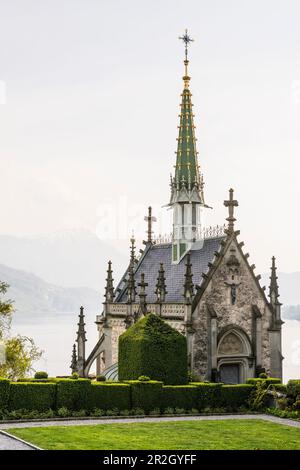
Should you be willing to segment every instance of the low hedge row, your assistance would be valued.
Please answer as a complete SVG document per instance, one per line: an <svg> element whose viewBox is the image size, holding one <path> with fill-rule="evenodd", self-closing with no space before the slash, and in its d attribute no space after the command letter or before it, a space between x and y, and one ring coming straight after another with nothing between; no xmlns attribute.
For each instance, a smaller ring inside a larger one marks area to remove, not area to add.
<svg viewBox="0 0 300 470"><path fill-rule="evenodd" d="M62 379L57 381L56 386L57 393L56 400L56 405L57 409L64 407L70 410L75 410L88 409L87 407L90 400L90 393L91 383L89 379L78 379L74 380L70 379ZM48 386L53 384L44 384Z"/></svg>
<svg viewBox="0 0 300 470"><path fill-rule="evenodd" d="M105 410L116 408L120 410L129 410L131 407L131 388L129 384L121 383L112 383L98 382L91 385L90 390L90 398L88 404L82 409L92 409L96 408L100 409Z"/></svg>
<svg viewBox="0 0 300 470"><path fill-rule="evenodd" d="M281 383L281 379L277 378L265 378L267 379L261 378L251 378L246 380L246 384L256 385L257 383L264 382L268 385L273 384L279 384Z"/></svg>
<svg viewBox="0 0 300 470"><path fill-rule="evenodd" d="M221 394L222 406L229 407L233 409L241 407L247 405L248 400L252 391L254 390L255 386L250 384L240 384L236 385L224 385L221 390Z"/></svg>
<svg viewBox="0 0 300 470"><path fill-rule="evenodd" d="M299 397L300 400L300 380L289 380L287 384L287 394L292 397L295 398Z"/></svg>
<svg viewBox="0 0 300 470"><path fill-rule="evenodd" d="M52 383L45 384L43 383L23 383L17 382L15 383L11 383L10 387L8 405L8 410L17 410L23 408L30 410L45 411L49 409L55 409L56 403L56 385Z"/></svg>
<svg viewBox="0 0 300 470"><path fill-rule="evenodd" d="M164 386L163 389L162 400L162 404L161 408L165 409L169 407L176 408L181 408L187 410L194 408L199 410L198 401L198 387L191 385L185 385L181 386Z"/></svg>
<svg viewBox="0 0 300 470"><path fill-rule="evenodd" d="M10 382L8 379L0 378L0 410L3 409L7 408L8 404L10 388Z"/></svg>
<svg viewBox="0 0 300 470"><path fill-rule="evenodd" d="M170 407L188 410L194 409L203 410L207 407L211 408L229 407L233 409L243 406L247 406L247 401L254 386L253 384L227 385L212 383L191 383L187 385L164 386L162 382L156 381L149 381L105 382L92 382L87 379L57 379L50 382L10 382L6 380L0 379L0 410L16 410L21 409L42 411L66 408L71 411L85 410L90 411L95 409L110 410L115 408L119 410L142 409L147 413L155 409L165 410ZM296 384L289 385L295 388Z"/></svg>
<svg viewBox="0 0 300 470"><path fill-rule="evenodd" d="M135 380L126 382L130 385L131 399L131 407L136 408L143 409L147 413L157 408L162 408L163 392L164 388L162 382L158 381L148 381L144 382L142 381Z"/></svg>

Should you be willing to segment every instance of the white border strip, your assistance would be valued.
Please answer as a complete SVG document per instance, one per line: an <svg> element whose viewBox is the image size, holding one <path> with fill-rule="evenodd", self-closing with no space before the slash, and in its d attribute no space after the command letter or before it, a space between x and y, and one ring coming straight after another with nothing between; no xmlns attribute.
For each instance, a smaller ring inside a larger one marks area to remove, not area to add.
<svg viewBox="0 0 300 470"><path fill-rule="evenodd" d="M43 450L43 449L38 447L33 444L26 441L11 434L2 430L0 430L0 434L4 435L5 436L15 440L24 444L30 447L34 450Z"/></svg>

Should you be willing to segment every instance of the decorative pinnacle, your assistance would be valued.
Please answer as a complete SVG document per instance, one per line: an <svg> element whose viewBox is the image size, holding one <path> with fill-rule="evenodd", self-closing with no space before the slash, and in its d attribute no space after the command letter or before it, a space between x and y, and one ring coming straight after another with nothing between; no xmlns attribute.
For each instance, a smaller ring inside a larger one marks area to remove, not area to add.
<svg viewBox="0 0 300 470"><path fill-rule="evenodd" d="M226 219L228 222L228 230L231 234L234 230L234 223L236 220L234 216L234 207L237 207L238 205L238 201L233 199L234 190L231 188L229 191L229 200L225 200L224 202L224 206L229 208L228 209L229 215L227 219Z"/></svg>
<svg viewBox="0 0 300 470"><path fill-rule="evenodd" d="M108 302L113 302L115 296L113 284L114 278L113 280L112 274L113 272L111 266L112 268L112 263L110 260L108 263L107 278L106 278L105 297L105 301Z"/></svg>
<svg viewBox="0 0 300 470"><path fill-rule="evenodd" d="M147 296L146 292L146 288L148 285L149 284L145 282L145 277L144 273L141 273L141 280L138 284L138 285L140 288L139 295L140 303L140 307L139 310L141 311L139 312L144 314L147 313L147 309L146 298Z"/></svg>
<svg viewBox="0 0 300 470"><path fill-rule="evenodd" d="M130 240L131 244L130 249L130 262L128 271L127 290L127 303L131 303L135 302L136 296L136 286L134 273L135 257L135 239L133 234Z"/></svg>
<svg viewBox="0 0 300 470"><path fill-rule="evenodd" d="M152 227L152 223L157 221L156 217L153 217L152 214L152 208L150 205L148 208L148 216L145 216L144 219L148 223L147 236L147 241L148 243L152 243L152 233L153 235Z"/></svg>
<svg viewBox="0 0 300 470"><path fill-rule="evenodd" d="M190 259L190 252L189 254L188 252L185 266L186 266L185 278L184 287L184 294L183 294L185 298L187 303L190 304L192 301L193 296L194 292L194 286L192 280L193 276L192 271L192 265Z"/></svg>
<svg viewBox="0 0 300 470"><path fill-rule="evenodd" d="M159 268L157 281L156 288L155 292L157 297L157 302L163 302L165 301L166 293L167 295L165 273L163 263L160 263L160 268Z"/></svg>
<svg viewBox="0 0 300 470"><path fill-rule="evenodd" d="M135 258L135 241L134 234L132 234L132 236L130 240L131 244L130 251L130 261L134 266Z"/></svg>
<svg viewBox="0 0 300 470"><path fill-rule="evenodd" d="M72 358L70 367L72 371L72 373L78 372L77 371L77 359L76 346L74 343L72 353Z"/></svg>
<svg viewBox="0 0 300 470"><path fill-rule="evenodd" d="M277 280L278 278L276 272L277 268L275 262L276 259L273 255L272 259L271 274L270 279L269 294L270 300L272 305L278 305L279 303L278 299L280 295L279 294L279 288Z"/></svg>
<svg viewBox="0 0 300 470"><path fill-rule="evenodd" d="M76 342L78 342L81 338L85 343L86 339L86 335L84 317L84 307L82 306L81 305L80 310L78 326L77 337Z"/></svg>

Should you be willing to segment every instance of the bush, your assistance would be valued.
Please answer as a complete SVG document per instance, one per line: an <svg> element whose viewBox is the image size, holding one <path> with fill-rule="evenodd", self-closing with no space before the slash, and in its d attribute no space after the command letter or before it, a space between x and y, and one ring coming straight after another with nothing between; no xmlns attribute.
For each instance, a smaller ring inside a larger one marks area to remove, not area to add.
<svg viewBox="0 0 300 470"><path fill-rule="evenodd" d="M2 410L7 409L8 405L10 388L10 382L9 380L4 378L0 378L0 410Z"/></svg>
<svg viewBox="0 0 300 470"><path fill-rule="evenodd" d="M165 384L178 385L187 383L187 342L185 337L155 314L149 314L141 319L122 334L119 338L119 356L118 363L120 380L136 380L139 376L144 375L148 376L155 380L161 381Z"/></svg>
<svg viewBox="0 0 300 470"><path fill-rule="evenodd" d="M56 383L57 383L57 408L61 408L64 407L70 410L74 411L78 411L82 409L90 409L90 395L91 383L89 379L80 379L76 380L68 379L58 379Z"/></svg>
<svg viewBox="0 0 300 470"><path fill-rule="evenodd" d="M97 382L91 384L90 391L89 409L98 408L105 410L116 408L121 409L131 409L130 385L123 383L115 383Z"/></svg>
<svg viewBox="0 0 300 470"><path fill-rule="evenodd" d="M80 379L79 378L79 374L75 372L71 374L73 375L70 377L74 380Z"/></svg>
<svg viewBox="0 0 300 470"><path fill-rule="evenodd" d="M175 411L174 412L174 408L170 407L168 407L164 410L163 414L166 415L174 415Z"/></svg>
<svg viewBox="0 0 300 470"><path fill-rule="evenodd" d="M162 413L161 412L159 408L156 408L152 410L149 412L150 417L151 416L158 416Z"/></svg>
<svg viewBox="0 0 300 470"><path fill-rule="evenodd" d="M56 407L56 385L52 383L24 383L19 382L10 384L9 405L9 409L12 410L24 409L28 410L45 411L50 409L48 408L55 409Z"/></svg>
<svg viewBox="0 0 300 470"><path fill-rule="evenodd" d="M143 416L145 415L145 411L141 408L133 408L131 414L135 416Z"/></svg>
<svg viewBox="0 0 300 470"><path fill-rule="evenodd" d="M87 411L85 410L77 410L79 411L74 411L70 414L72 414L72 417L86 417L87 415Z"/></svg>
<svg viewBox="0 0 300 470"><path fill-rule="evenodd" d="M184 408L176 407L175 407L175 414L181 414L181 415L186 413L186 410Z"/></svg>
<svg viewBox="0 0 300 470"><path fill-rule="evenodd" d="M283 384L281 384L277 383L279 384L274 384L273 387L275 391L283 394L287 394L287 385Z"/></svg>
<svg viewBox="0 0 300 470"><path fill-rule="evenodd" d="M300 380L289 380L287 384L287 394L295 399L299 396L300 398Z"/></svg>
<svg viewBox="0 0 300 470"><path fill-rule="evenodd" d="M183 386L164 386L163 390L162 409L167 410L171 404L173 408L180 408L186 410L194 408L197 408L198 404L198 387L191 385L187 385Z"/></svg>
<svg viewBox="0 0 300 470"><path fill-rule="evenodd" d="M39 371L35 373L34 378L37 379L48 379L48 373L43 371Z"/></svg>
<svg viewBox="0 0 300 470"><path fill-rule="evenodd" d="M146 382L150 381L150 377L143 375L139 377L138 380L142 382Z"/></svg>
<svg viewBox="0 0 300 470"><path fill-rule="evenodd" d="M96 381L99 382L104 382L106 381L106 377L103 375L97 375L96 377Z"/></svg>
<svg viewBox="0 0 300 470"><path fill-rule="evenodd" d="M57 412L58 416L63 418L66 417L70 416L71 413L70 412L66 407L60 407Z"/></svg>
<svg viewBox="0 0 300 470"><path fill-rule="evenodd" d="M161 407L162 395L163 383L158 381L141 381L127 381L131 386L131 406L134 408L142 408L148 414L152 409Z"/></svg>
<svg viewBox="0 0 300 470"><path fill-rule="evenodd" d="M240 384L236 385L223 385L220 392L221 396L221 406L235 410L247 404L249 399L252 392L255 388L253 385L247 384Z"/></svg>
<svg viewBox="0 0 300 470"><path fill-rule="evenodd" d="M270 395L269 391L271 386L271 384L268 385L266 380L261 380L257 382L256 381L256 386L251 393L248 402L251 409L255 411L261 411L267 407L268 403L270 400Z"/></svg>
<svg viewBox="0 0 300 470"><path fill-rule="evenodd" d="M263 372L259 374L259 378L263 379L267 379L268 377L268 375L264 372Z"/></svg>
<svg viewBox="0 0 300 470"><path fill-rule="evenodd" d="M94 408L90 414L92 415L90 416L97 417L101 417L105 415L105 411L103 409L95 408Z"/></svg>
<svg viewBox="0 0 300 470"><path fill-rule="evenodd" d="M296 411L300 410L300 399L298 399L293 403L292 408L294 410L298 410Z"/></svg>

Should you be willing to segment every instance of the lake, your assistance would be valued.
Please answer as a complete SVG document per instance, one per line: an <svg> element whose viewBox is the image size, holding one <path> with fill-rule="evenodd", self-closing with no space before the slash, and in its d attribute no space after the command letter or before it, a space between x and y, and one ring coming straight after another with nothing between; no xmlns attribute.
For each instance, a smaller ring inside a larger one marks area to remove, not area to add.
<svg viewBox="0 0 300 470"><path fill-rule="evenodd" d="M23 319L16 316L13 322L13 334L19 334L34 338L38 347L44 350L43 356L35 365L35 370L46 370L51 376L60 375L66 375L70 374L70 368L72 349L76 336L78 318L78 314L62 314L54 317L24 321ZM284 369L284 382L291 378L300 378L300 322L293 320L286 320L283 326L283 343ZM86 324L86 330L87 334L86 351L88 355L98 340L98 334L95 322L95 316L89 315L85 316ZM96 372L92 367L91 372Z"/></svg>

